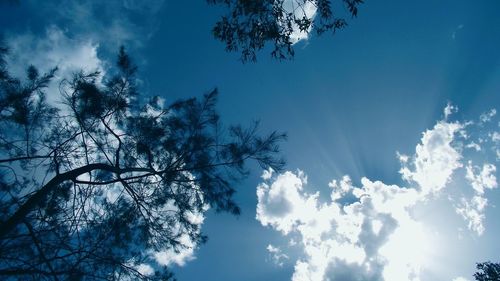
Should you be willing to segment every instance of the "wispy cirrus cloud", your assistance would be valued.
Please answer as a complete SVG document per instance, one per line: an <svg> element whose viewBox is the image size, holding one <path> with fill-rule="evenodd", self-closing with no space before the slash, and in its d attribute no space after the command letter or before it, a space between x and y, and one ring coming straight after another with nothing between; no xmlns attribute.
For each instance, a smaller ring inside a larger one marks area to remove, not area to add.
<svg viewBox="0 0 500 281"><path fill-rule="evenodd" d="M59 89L60 82L64 79L71 79L73 74L82 71L87 73L97 71L104 75L107 67L107 62L98 56L98 52L99 44L92 40L72 37L66 32L55 26L48 26L44 34L36 34L29 32L17 35L10 35L7 39L9 50L7 61L9 70L14 77L25 77L25 72L28 66L32 65L38 68L40 72L44 73L56 67L58 69L52 82L46 90L48 101L55 105L62 101Z"/></svg>
<svg viewBox="0 0 500 281"><path fill-rule="evenodd" d="M75 37L96 42L109 51L115 52L120 45L125 45L131 48L136 48L144 46L144 44L156 31L160 21L159 14L165 4L166 0L119 0L99 1L95 0L85 1L35 1L31 0L29 4L37 8L40 13L47 15L45 23L47 26L54 25Z"/></svg>
<svg viewBox="0 0 500 281"><path fill-rule="evenodd" d="M58 67L60 73L69 73L76 70L93 71L104 71L104 64L102 60L98 58L97 51L99 44L89 39L84 39L71 37L63 30L53 25L46 28L45 34L40 34L26 33L15 36L8 37L9 54L8 58L9 62L9 69L17 75L22 75L26 66L32 64L46 71L51 68Z"/></svg>

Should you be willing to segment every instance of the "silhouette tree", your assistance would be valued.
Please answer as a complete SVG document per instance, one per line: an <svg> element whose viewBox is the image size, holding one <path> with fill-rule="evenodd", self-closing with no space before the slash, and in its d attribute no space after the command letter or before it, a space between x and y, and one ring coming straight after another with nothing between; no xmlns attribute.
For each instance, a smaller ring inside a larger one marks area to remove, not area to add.
<svg viewBox="0 0 500 281"><path fill-rule="evenodd" d="M63 102L58 105L49 104L44 96L57 69L41 75L34 66L29 66L24 80L10 76L4 59L8 49L1 47L0 53L0 280L166 280L173 277L164 264L158 263L158 259L205 241L200 229L200 217L208 207L238 215L239 209L233 200L234 184L248 173L245 163L252 159L265 168L280 169L284 163L280 157L278 144L286 135L274 132L262 138L257 132L257 123L247 129L240 126L223 127L215 110L217 91L213 90L199 99L185 99L166 106L158 96L142 104L136 84L136 68L122 47L119 52L116 70L112 70L104 78L97 72L86 73L80 72L60 83L59 89Z"/></svg>
<svg viewBox="0 0 500 281"><path fill-rule="evenodd" d="M279 59L291 59L294 55L293 45L303 36L307 34L313 29L320 35L329 31L333 33L347 25L346 17L357 17L358 7L364 0L232 0L206 0L211 4L225 6L229 12L219 20L213 29L214 36L219 40L225 43L227 51L241 51L241 58L243 62L256 60L256 52L264 48L268 42L273 45L271 53L272 57Z"/></svg>
<svg viewBox="0 0 500 281"><path fill-rule="evenodd" d="M476 267L478 271L474 274L475 280L480 281L500 281L500 263L485 262L483 263L477 263Z"/></svg>

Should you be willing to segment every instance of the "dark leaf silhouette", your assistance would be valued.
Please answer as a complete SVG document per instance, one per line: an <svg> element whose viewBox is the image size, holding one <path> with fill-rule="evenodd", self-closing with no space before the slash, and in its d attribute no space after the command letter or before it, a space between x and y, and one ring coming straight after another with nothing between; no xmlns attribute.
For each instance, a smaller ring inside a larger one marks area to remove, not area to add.
<svg viewBox="0 0 500 281"><path fill-rule="evenodd" d="M209 4L224 6L228 11L215 25L212 32L216 38L224 43L227 51L241 52L241 58L243 62L256 61L256 53L265 48L267 44L271 45L271 56L277 59L291 59L294 55L293 45L298 41L297 34L307 34L314 29L318 35L329 31L333 33L347 25L346 17L356 17L358 13L358 7L362 4L363 0L256 0L207 0Z"/></svg>
<svg viewBox="0 0 500 281"><path fill-rule="evenodd" d="M482 263L477 263L476 267L478 271L474 274L475 280L480 281L500 281L500 264L498 263L486 262Z"/></svg>
<svg viewBox="0 0 500 281"><path fill-rule="evenodd" d="M174 278L165 266L157 263L153 253L163 251L176 252L206 240L196 219L208 208L238 214L240 210L233 198L236 183L249 172L245 163L253 159L261 166L279 170L285 162L279 157L279 143L286 135L274 132L266 136L258 135L258 124L247 128L235 126L224 129L215 108L217 101L217 90L212 90L200 99L185 99L166 106L160 97L153 97L146 104L141 102L135 82L137 69L122 47L119 52L115 74L104 78L97 72L86 73L80 72L59 84L63 104L56 107L45 100L45 92L57 69L41 75L34 66L28 67L26 79L11 78L4 59L8 49L0 47L0 279L5 280L163 280ZM149 265L155 273L147 274L139 269L139 265Z"/></svg>

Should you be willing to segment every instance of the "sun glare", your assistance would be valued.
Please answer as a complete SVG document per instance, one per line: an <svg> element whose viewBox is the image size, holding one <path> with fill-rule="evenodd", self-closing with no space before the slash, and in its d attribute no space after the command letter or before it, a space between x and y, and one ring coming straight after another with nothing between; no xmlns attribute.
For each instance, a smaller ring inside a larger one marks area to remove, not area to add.
<svg viewBox="0 0 500 281"><path fill-rule="evenodd" d="M432 250L434 247L433 242L424 225L408 217L408 218L401 222L399 226L391 236L386 244L380 250L380 254L387 259L387 265L384 270L384 279L387 281L412 280L419 280L417 276L421 269L426 267L426 261L430 260L432 255Z"/></svg>

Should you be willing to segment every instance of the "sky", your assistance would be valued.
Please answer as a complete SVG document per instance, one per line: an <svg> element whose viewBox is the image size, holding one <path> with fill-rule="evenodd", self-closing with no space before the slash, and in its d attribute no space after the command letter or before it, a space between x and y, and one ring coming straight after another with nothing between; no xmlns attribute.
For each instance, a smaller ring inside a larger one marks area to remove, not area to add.
<svg viewBox="0 0 500 281"><path fill-rule="evenodd" d="M221 95L217 107L225 124L247 124L260 119L262 132L286 131L290 139L282 146L287 163L284 172L264 171L253 166L251 175L238 185L235 197L243 212L239 217L207 211L201 230L210 238L207 242L168 260L179 280L333 280L386 280L458 281L471 280L476 261L498 261L500 222L497 217L500 204L497 167L500 157L500 78L500 19L497 15L500 3L492 0L476 1L455 0L441 1L369 1L361 6L357 18L349 20L349 26L334 35L308 36L295 44L295 58L290 61L275 61L266 51L260 52L256 63L240 63L238 54L224 52L224 45L213 38L211 28L224 11L203 1L140 0L80 1L49 1L21 0L18 5L0 1L0 32L11 48L9 62L14 73L21 73L29 62L44 70L57 65L59 79L81 68L105 72L110 68L119 46L123 44L139 66L140 88L147 95L161 95L166 101L199 96L217 87ZM48 95L48 99L57 102L57 97Z"/></svg>

